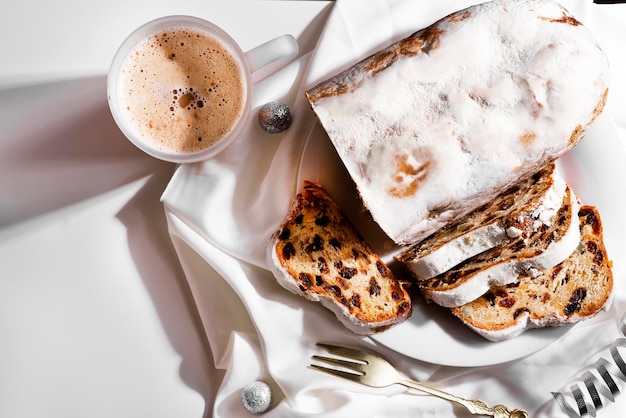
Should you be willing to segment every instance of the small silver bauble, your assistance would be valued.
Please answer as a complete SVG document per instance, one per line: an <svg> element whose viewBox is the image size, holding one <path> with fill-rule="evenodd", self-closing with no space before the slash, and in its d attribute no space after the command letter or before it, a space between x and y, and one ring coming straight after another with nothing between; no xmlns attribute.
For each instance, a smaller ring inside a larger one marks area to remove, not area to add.
<svg viewBox="0 0 626 418"><path fill-rule="evenodd" d="M261 414L267 411L270 407L273 399L273 395L270 387L266 383L259 381L255 381L245 386L242 391L241 396L241 401L244 407L253 414Z"/></svg>
<svg viewBox="0 0 626 418"><path fill-rule="evenodd" d="M273 134L280 133L288 129L292 121L292 116L289 107L280 101L275 101L264 104L258 111L258 121L261 127L267 132Z"/></svg>

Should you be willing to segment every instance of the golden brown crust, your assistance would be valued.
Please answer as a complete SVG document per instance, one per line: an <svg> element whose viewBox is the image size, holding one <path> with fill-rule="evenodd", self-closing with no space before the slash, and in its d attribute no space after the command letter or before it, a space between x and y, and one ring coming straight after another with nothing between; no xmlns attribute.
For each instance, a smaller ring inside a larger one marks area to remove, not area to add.
<svg viewBox="0 0 626 418"><path fill-rule="evenodd" d="M602 112L606 103L608 95L608 88L605 90L597 104L593 110L591 119L586 123L585 128L581 125L576 126L571 135L569 141L570 146L574 146L581 140L585 133L587 127L591 126Z"/></svg>
<svg viewBox="0 0 626 418"><path fill-rule="evenodd" d="M438 25L446 18L439 21L380 51L363 60L358 66L373 76L389 67L400 58L407 57L411 57L423 53L427 54L438 47L440 38L445 32ZM323 81L305 93L310 102L314 102L322 98L344 94L350 92L359 86L359 84L354 85L347 82L343 83ZM459 13L459 21L468 17L463 14ZM447 20L454 21L449 16Z"/></svg>
<svg viewBox="0 0 626 418"><path fill-rule="evenodd" d="M593 111L593 116L591 120L587 123L587 126L591 126L602 112L606 103L608 97L609 89L607 88L604 92Z"/></svg>
<svg viewBox="0 0 626 418"><path fill-rule="evenodd" d="M563 13L561 17L557 19L553 18L548 18L542 17L542 19L553 23L561 23L570 25L575 26L579 26L583 24L577 20L572 16L565 13Z"/></svg>
<svg viewBox="0 0 626 418"><path fill-rule="evenodd" d="M467 10L460 10L445 17L382 50L375 53L361 61L357 66L361 68L372 75L384 70L390 66L400 58L415 56L422 53L427 54L431 51L439 47L440 39L445 32L441 27L443 22L460 22L471 16L471 11ZM348 93L359 86L347 82L343 83L324 81L310 89L305 93L310 102L314 102L322 98Z"/></svg>

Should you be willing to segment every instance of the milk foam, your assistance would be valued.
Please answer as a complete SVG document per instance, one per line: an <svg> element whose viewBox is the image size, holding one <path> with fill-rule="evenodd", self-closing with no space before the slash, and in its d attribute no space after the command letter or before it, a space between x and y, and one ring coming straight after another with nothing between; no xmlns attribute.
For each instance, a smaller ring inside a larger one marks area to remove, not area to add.
<svg viewBox="0 0 626 418"><path fill-rule="evenodd" d="M136 134L151 146L165 152L176 153L191 153L206 149L226 137L243 113L246 90L243 72L238 62L229 51L225 45L211 35L198 29L184 28L171 28L147 37L133 49L123 64L118 85L119 96L122 101L121 109L129 124L133 126Z"/></svg>

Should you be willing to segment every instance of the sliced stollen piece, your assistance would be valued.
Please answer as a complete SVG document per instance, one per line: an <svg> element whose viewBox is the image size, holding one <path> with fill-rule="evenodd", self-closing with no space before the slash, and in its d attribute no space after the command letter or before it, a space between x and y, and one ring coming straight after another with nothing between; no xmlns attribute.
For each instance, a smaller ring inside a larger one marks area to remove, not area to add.
<svg viewBox="0 0 626 418"><path fill-rule="evenodd" d="M520 179L529 176L576 145L602 110L607 97L609 72L607 59L588 29L554 0L493 0L458 11L381 50L309 89L306 94L313 109L356 185L364 204L384 232L399 245L411 245L494 198Z"/></svg>
<svg viewBox="0 0 626 418"><path fill-rule="evenodd" d="M568 185L561 207L550 225L543 225L539 231L526 240L521 239L509 242L486 251L469 259L450 270L431 279L419 282L418 286L425 297L444 307L455 307L471 302L487 292L493 285L505 285L515 282L521 274L534 274L538 269L554 267L568 257L576 248L580 239L580 233L577 214L580 207L579 201Z"/></svg>
<svg viewBox="0 0 626 418"><path fill-rule="evenodd" d="M280 285L294 293L321 304L332 311L345 326L357 334L370 334L384 330L407 319L412 313L411 299L405 288L406 282L398 280L387 266L363 238L343 212L320 185L305 180L303 191L297 195L278 231L272 235L268 248L267 263Z"/></svg>
<svg viewBox="0 0 626 418"><path fill-rule="evenodd" d="M451 309L452 313L477 333L491 341L499 341L517 336L528 329L575 323L591 317L609 304L613 286L613 278L610 261L604 245L601 218L595 207L583 206L579 212L581 239L577 249L564 261L555 267L543 270L535 277L528 276L522 277L515 284L493 287L485 295L470 303Z"/></svg>
<svg viewBox="0 0 626 418"><path fill-rule="evenodd" d="M475 210L458 221L448 225L422 241L410 247L394 258L403 264L417 281L429 279L450 269L465 260L494 247L513 239L526 239L539 230L541 225L548 224L561 206L566 187L566 183L556 170L555 164L551 163L538 172L510 188L491 202Z"/></svg>

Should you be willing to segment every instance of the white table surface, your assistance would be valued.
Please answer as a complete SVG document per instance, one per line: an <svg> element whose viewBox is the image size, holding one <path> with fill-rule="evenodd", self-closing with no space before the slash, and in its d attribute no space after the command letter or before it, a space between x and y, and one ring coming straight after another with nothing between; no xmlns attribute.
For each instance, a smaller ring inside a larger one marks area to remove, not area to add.
<svg viewBox="0 0 626 418"><path fill-rule="evenodd" d="M134 148L117 129L107 108L105 86L107 69L117 47L134 28L151 19L168 14L191 14L211 20L229 31L245 50L286 32L298 38L303 53L312 48L328 10L328 2L317 1L141 0L100 2L25 0L3 3L0 15L0 38L3 44L0 71L0 418L59 417L210 417L213 396L223 376L213 366L181 268L173 251L159 198L174 171L175 165L154 160Z"/></svg>
<svg viewBox="0 0 626 418"><path fill-rule="evenodd" d="M245 50L286 32L298 38L302 54L313 48L329 10L329 1L201 0L114 0L97 2L27 0L4 2L0 9L0 37L3 46L0 65L0 418L168 417L209 417L224 372L216 370L184 276L170 240L160 198L176 166L155 160L134 148L116 128L106 102L106 73L116 48L131 31L148 20L168 14L188 14L210 19L228 31ZM623 92L624 78L613 80Z"/></svg>

